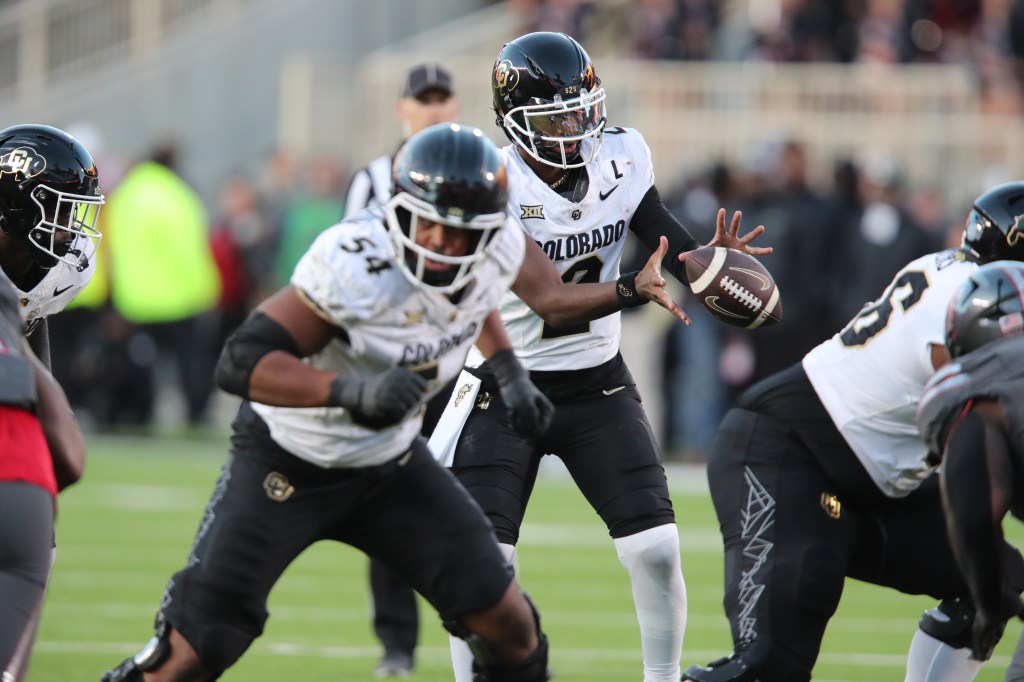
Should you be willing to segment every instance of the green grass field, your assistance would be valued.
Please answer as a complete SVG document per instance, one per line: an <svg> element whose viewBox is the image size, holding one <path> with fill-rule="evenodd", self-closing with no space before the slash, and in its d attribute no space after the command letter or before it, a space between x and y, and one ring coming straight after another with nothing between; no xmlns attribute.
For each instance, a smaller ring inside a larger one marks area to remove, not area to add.
<svg viewBox="0 0 1024 682"><path fill-rule="evenodd" d="M57 534L58 554L29 677L30 682L96 682L103 671L134 652L151 634L152 619L166 580L182 564L227 448L227 437L205 439L92 437L85 479L61 496ZM568 478L554 470L539 482L519 545L521 581L539 605L552 646L551 664L560 680L642 680L640 653L629 583L602 525ZM324 543L309 550L291 567L272 594L267 630L236 666L221 678L229 682L370 680L379 652L370 627L365 558L348 547ZM816 681L902 681L905 653L921 611L933 605L932 601L850 581L838 614L831 623L815 674ZM720 539L702 470L673 468L670 475L681 537L683 566L689 594L689 618L683 655L683 665L708 662L730 649L727 623L721 610L722 568ZM423 682L452 680L446 637L434 613L421 604L422 629L416 677ZM982 682L998 681L1021 628L1014 622L992 660L977 679Z"/></svg>

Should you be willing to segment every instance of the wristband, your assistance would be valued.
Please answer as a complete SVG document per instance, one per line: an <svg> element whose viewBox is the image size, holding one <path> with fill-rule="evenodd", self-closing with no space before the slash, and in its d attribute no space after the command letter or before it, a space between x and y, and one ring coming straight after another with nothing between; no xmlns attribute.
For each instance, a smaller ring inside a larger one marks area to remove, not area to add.
<svg viewBox="0 0 1024 682"><path fill-rule="evenodd" d="M619 303L622 308L634 308L646 304L648 300L640 296L636 290L635 285L635 281L639 272L635 271L620 276L616 282L616 293Z"/></svg>

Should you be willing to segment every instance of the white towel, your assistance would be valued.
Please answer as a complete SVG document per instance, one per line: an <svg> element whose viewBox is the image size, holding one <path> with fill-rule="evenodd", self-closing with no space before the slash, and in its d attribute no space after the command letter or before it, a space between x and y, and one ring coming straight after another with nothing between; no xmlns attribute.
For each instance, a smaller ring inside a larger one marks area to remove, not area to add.
<svg viewBox="0 0 1024 682"><path fill-rule="evenodd" d="M434 457L442 466L449 467L453 464L455 448L464 425L475 404L481 380L464 370L460 374L454 390L449 398L443 413L428 442L429 447Z"/></svg>

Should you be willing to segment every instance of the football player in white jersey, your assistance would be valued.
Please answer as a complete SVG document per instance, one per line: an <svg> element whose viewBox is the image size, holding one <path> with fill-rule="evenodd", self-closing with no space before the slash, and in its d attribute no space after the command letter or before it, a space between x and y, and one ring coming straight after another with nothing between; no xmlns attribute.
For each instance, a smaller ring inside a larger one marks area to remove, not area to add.
<svg viewBox="0 0 1024 682"><path fill-rule="evenodd" d="M876 301L868 303L841 331L809 352L799 364L763 380L743 393L723 420L709 456L708 478L725 545L725 609L732 628L734 654L705 666L691 666L683 678L700 682L810 680L826 625L837 607L846 577L943 600L937 608L925 613L911 642L906 671L907 682L972 681L982 662L970 657L972 607L969 593L946 538L937 478L914 419L925 383L948 359L944 344L944 322L951 295L985 262L1002 259L1024 260L1024 241L1019 239L1018 225L1024 218L1024 181L999 185L978 197L967 219L961 247L919 257L904 267ZM1018 552L1004 546L1011 583L1024 588L1024 565Z"/></svg>
<svg viewBox="0 0 1024 682"><path fill-rule="evenodd" d="M62 310L89 282L95 270L95 258L100 234L95 227L100 207L104 202L97 169L90 154L80 142L61 130L46 125L24 124L0 130L0 265L18 291L22 314L34 352L49 367L49 344L45 318Z"/></svg>
<svg viewBox="0 0 1024 682"><path fill-rule="evenodd" d="M383 647L383 656L373 671L377 677L404 676L412 674L419 631L418 604L414 590L398 578L380 562L369 559L369 581L371 589L373 630ZM423 62L410 67L406 73L395 111L401 130L403 141L423 129L441 122L457 120L459 108L450 71L437 62ZM376 158L353 174L345 195L344 218L352 217L367 208L384 204L391 197L391 172L394 153L389 153ZM439 395L436 400L443 401L445 396Z"/></svg>
<svg viewBox="0 0 1024 682"><path fill-rule="evenodd" d="M522 234L506 227L507 178L499 151L479 130L443 123L412 136L394 164L395 194L383 208L325 230L300 260L290 284L264 302L226 343L217 368L218 385L245 398L235 422L231 450L184 569L173 576L162 599L153 640L138 654L104 675L103 680L213 680L231 666L263 630L268 592L291 561L310 544L325 539L345 542L384 562L434 605L448 627L473 643L480 678L538 682L547 679L547 647L536 612L520 590L483 514L454 479L432 459L419 433L423 403L461 370L468 349L475 343L502 368L503 395L514 403L528 434L545 430L551 408L514 358L494 309L520 267L524 249Z"/></svg>
<svg viewBox="0 0 1024 682"><path fill-rule="evenodd" d="M523 233L545 254L566 283L613 283L618 299L602 318L589 322L551 321L543 302L551 293L520 276L502 302L501 316L520 360L530 371L532 380L557 405L553 426L543 438L524 438L516 433L488 362L473 371L482 381L474 410L468 416L455 449L452 470L489 516L507 555L512 557L542 455L560 456L583 493L608 528L619 557L630 576L640 629L645 681L677 681L686 616L685 593L674 512L657 446L634 382L619 352L620 310L647 302L638 273L619 273L626 235L631 231L655 252L652 260L686 284L682 254L700 246L666 209L655 186L650 151L639 131L623 128L606 129L605 92L583 46L565 34L541 32L522 36L502 47L492 70L492 96L498 124L512 142L504 151L510 180L509 213ZM764 228L739 238L739 215L727 231L724 211L720 211L714 243L761 255L771 251L747 246ZM457 681L469 679L465 648L453 640L453 660Z"/></svg>
<svg viewBox="0 0 1024 682"><path fill-rule="evenodd" d="M1004 537L1001 523L1008 512L1023 519L1024 493L1021 472L1024 465L1024 309L1024 264L1012 261L999 261L980 267L959 290L951 302L946 325L946 346L952 361L931 378L921 398L916 420L933 457L941 463L939 476L950 542L969 587L976 609L972 635L972 650L976 660L988 660L1008 621L1024 611L1019 589L1009 583L1004 568ZM1021 680L1024 669L1019 643L1005 680Z"/></svg>

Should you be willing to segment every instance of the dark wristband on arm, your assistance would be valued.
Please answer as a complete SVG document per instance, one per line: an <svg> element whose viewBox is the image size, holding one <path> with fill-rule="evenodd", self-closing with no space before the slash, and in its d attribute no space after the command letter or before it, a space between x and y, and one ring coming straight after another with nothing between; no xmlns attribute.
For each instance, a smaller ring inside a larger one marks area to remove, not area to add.
<svg viewBox="0 0 1024 682"><path fill-rule="evenodd" d="M619 303L622 308L634 308L646 304L649 300L639 295L634 284L639 271L634 271L620 276L616 282L616 293Z"/></svg>

